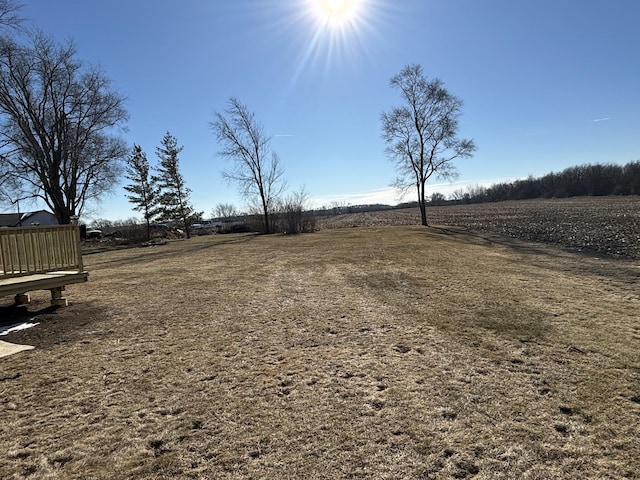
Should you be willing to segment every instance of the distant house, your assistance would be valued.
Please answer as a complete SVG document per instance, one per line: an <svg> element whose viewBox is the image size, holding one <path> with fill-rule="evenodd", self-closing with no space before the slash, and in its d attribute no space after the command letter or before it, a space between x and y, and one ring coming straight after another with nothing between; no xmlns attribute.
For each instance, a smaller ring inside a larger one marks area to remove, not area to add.
<svg viewBox="0 0 640 480"><path fill-rule="evenodd" d="M0 227L16 227L23 226L23 227L40 225L44 226L49 225L58 225L58 222L55 216L51 213L44 210L40 210L35 212L28 212L20 214L16 213L0 214Z"/></svg>

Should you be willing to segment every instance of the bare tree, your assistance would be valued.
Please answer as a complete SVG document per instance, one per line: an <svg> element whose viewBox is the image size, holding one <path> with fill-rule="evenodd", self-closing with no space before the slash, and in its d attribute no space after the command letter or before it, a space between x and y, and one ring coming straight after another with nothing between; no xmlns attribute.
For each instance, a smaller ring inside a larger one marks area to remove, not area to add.
<svg viewBox="0 0 640 480"><path fill-rule="evenodd" d="M11 170L4 156L0 156L0 205L15 205L20 214L20 202L29 198L24 198L20 191L21 182L16 177ZM17 13L22 6L11 0L0 0L0 34L4 36L11 31L15 32L22 29L23 18Z"/></svg>
<svg viewBox="0 0 640 480"><path fill-rule="evenodd" d="M124 107L124 98L111 88L109 81L100 69L86 66L77 58L74 44L57 45L52 39L36 33L28 46L23 46L8 38L0 38L0 153L2 160L2 174L12 177L19 191L15 197L41 199L49 206L61 224L69 223L72 216L80 215L88 201L99 199L116 185L122 171L122 162L127 152L126 144L117 134L117 130L127 119L128 115Z"/></svg>
<svg viewBox="0 0 640 480"><path fill-rule="evenodd" d="M315 217L309 207L309 195L302 186L299 190L290 194L285 198L278 202L279 204L278 209L279 231L290 235L310 232L315 229Z"/></svg>
<svg viewBox="0 0 640 480"><path fill-rule="evenodd" d="M237 99L232 97L228 100L226 108L223 113L216 112L214 121L210 125L223 148L218 154L235 162L232 169L223 172L223 176L228 180L237 183L242 193L250 199L259 200L261 207L265 233L271 233L272 229L270 217L276 202L284 189L283 172L278 155L271 150L270 142L271 138L265 134L263 127L258 123L253 112L249 111L247 106L243 104Z"/></svg>
<svg viewBox="0 0 640 480"><path fill-rule="evenodd" d="M233 217L237 216L237 212L235 206L230 203L218 203L212 212L212 216L221 218L223 221L230 222L233 218Z"/></svg>
<svg viewBox="0 0 640 480"><path fill-rule="evenodd" d="M139 145L134 145L130 155L127 160L126 178L132 182L124 187L128 193L127 198L134 206L133 209L142 213L146 224L146 231L147 241L149 241L151 236L151 222L158 214L158 196L159 192L154 179L150 173L150 166L146 154Z"/></svg>
<svg viewBox="0 0 640 480"><path fill-rule="evenodd" d="M21 212L21 206L26 199L27 205L33 199L21 196L20 191L20 184L17 179L6 170L6 165L2 158L2 163L0 163L0 205L5 206L12 205L8 209L15 210L20 217Z"/></svg>
<svg viewBox="0 0 640 480"><path fill-rule="evenodd" d="M12 0L0 0L0 27L7 29L17 30L22 27L23 19L18 13L22 6L14 1Z"/></svg>
<svg viewBox="0 0 640 480"><path fill-rule="evenodd" d="M464 189L460 188L458 188L450 193L448 198L453 202L458 203L462 203L465 197L465 193Z"/></svg>
<svg viewBox="0 0 640 480"><path fill-rule="evenodd" d="M446 203L446 199L445 195L439 192L433 192L430 198L430 202L432 206L440 206L445 204Z"/></svg>
<svg viewBox="0 0 640 480"><path fill-rule="evenodd" d="M456 137L458 126L458 118L461 113L462 101L448 92L440 79L427 80L424 76L421 65L407 65L400 73L391 78L390 86L400 91L404 104L382 114L382 137L387 144L386 153L394 163L399 174L393 185L405 192L414 185L417 189L422 225L428 225L426 213L426 182L434 174L442 178L454 178L457 173L452 163L453 159L471 156L476 148L472 140L461 140Z"/></svg>

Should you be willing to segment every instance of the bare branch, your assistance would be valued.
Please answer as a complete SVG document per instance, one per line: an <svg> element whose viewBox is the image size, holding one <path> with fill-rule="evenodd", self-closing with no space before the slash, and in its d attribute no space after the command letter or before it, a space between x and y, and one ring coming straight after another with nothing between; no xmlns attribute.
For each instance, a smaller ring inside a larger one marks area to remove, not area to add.
<svg viewBox="0 0 640 480"><path fill-rule="evenodd" d="M18 30L22 27L24 20L18 13L22 6L23 5L19 4L12 0L0 0L0 26L7 29Z"/></svg>
<svg viewBox="0 0 640 480"><path fill-rule="evenodd" d="M426 80L419 65L408 65L389 82L392 87L399 90L404 103L401 107L397 107L381 114L382 128L382 138L387 143L386 154L394 164L399 175L393 185L404 194L410 186L416 186L423 225L427 225L426 210L426 182L433 175L446 179L456 178L457 172L452 162L458 158L471 157L476 147L472 140L460 140L456 137L458 128L458 118L461 113L462 101L448 92L440 79Z"/></svg>
<svg viewBox="0 0 640 480"><path fill-rule="evenodd" d="M122 170L122 163L127 151L125 142L112 132L126 122L128 115L124 107L124 98L112 90L109 81L99 69L87 67L77 59L74 44L59 45L49 38L37 32L31 39L31 45L23 46L9 39L0 37L0 151L6 160L6 169L25 193L43 198L61 223L68 223L72 216L81 214L87 201L98 199L115 186Z"/></svg>
<svg viewBox="0 0 640 480"><path fill-rule="evenodd" d="M275 201L281 194L285 186L283 179L284 174L279 158L276 153L271 151L270 143L271 137L266 135L262 126L257 121L253 112L249 111L247 106L243 104L237 99L232 97L228 101L224 113L214 113L214 121L209 124L222 148L218 155L233 161L231 169L222 172L223 178L237 184L242 194L251 199L256 199L261 203L264 221L264 229L266 233L271 233L270 214Z"/></svg>

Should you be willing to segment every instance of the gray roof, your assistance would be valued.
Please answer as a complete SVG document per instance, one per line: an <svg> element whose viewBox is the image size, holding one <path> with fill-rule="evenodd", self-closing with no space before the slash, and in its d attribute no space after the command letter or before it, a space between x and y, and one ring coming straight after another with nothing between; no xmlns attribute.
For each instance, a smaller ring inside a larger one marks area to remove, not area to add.
<svg viewBox="0 0 640 480"><path fill-rule="evenodd" d="M19 214L17 213L10 213L0 214L0 227L13 227L20 226L21 221L23 226L30 226L28 219L35 214L40 212L44 212L48 213L52 215L44 210L33 212L27 212Z"/></svg>
<svg viewBox="0 0 640 480"><path fill-rule="evenodd" d="M15 213L12 213L8 214L0 214L0 227L12 227L18 225L20 218L22 215Z"/></svg>

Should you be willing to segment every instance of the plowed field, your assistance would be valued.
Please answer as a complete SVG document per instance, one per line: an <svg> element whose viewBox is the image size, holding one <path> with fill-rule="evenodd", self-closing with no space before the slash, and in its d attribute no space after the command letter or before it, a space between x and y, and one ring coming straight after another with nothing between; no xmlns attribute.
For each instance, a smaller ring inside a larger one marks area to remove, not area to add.
<svg viewBox="0 0 640 480"><path fill-rule="evenodd" d="M496 234L530 241L554 244L580 251L587 251L605 255L640 258L640 196L627 196L623 197L583 197L564 199L546 199L432 207L428 207L427 213L430 224L456 226L471 231ZM405 225L420 223L419 209L406 209L341 215L320 220L321 228L332 228L350 226L367 226L396 224Z"/></svg>

